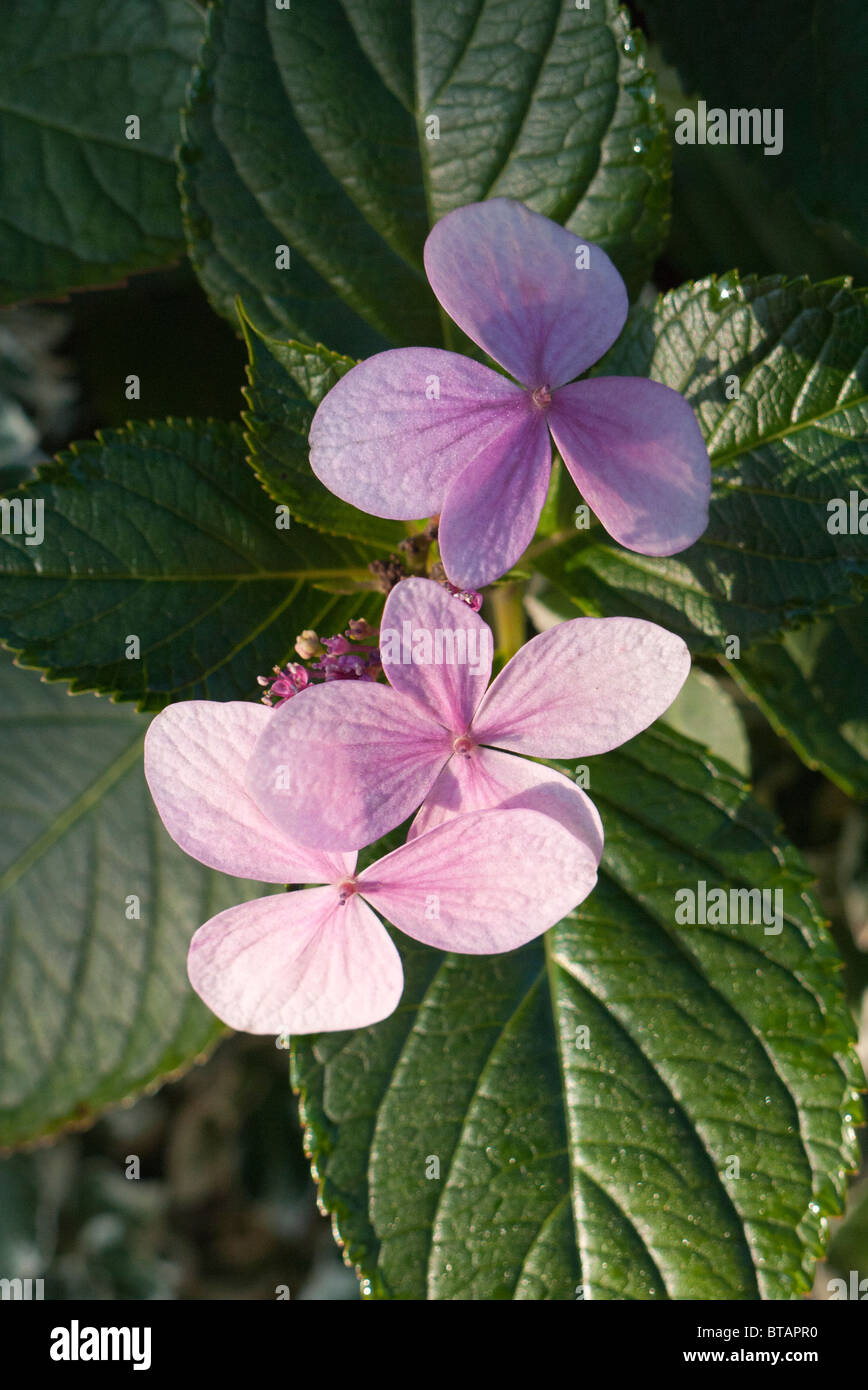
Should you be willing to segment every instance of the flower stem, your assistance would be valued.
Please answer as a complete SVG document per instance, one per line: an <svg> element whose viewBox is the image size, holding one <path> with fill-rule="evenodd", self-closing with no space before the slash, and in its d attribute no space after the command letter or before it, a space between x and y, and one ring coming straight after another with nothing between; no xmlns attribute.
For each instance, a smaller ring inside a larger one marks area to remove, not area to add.
<svg viewBox="0 0 868 1390"><path fill-rule="evenodd" d="M498 652L502 654L504 660L509 660L524 644L526 633L526 621L523 603L523 583L514 581L495 588L490 594L495 639Z"/></svg>

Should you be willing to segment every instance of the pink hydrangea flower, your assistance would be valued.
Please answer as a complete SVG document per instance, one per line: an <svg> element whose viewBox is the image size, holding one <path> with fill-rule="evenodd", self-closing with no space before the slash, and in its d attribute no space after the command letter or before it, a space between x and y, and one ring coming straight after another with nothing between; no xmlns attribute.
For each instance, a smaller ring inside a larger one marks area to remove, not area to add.
<svg viewBox="0 0 868 1390"><path fill-rule="evenodd" d="M514 381L467 357L434 348L395 349L375 355L350 370L323 399L312 421L310 462L314 472L333 493L366 512L389 518L416 519L440 512L439 547L447 575L458 587L477 589L492 582L518 561L534 534L547 491L551 464L550 434L581 493L611 536L628 548L649 555L671 555L691 545L707 527L711 464L693 409L676 391L646 378L605 377L576 381L617 340L627 316L628 300L622 278L603 250L510 199L494 199L455 210L436 224L425 243L424 260L429 282L440 304L465 333L508 372Z"/></svg>
<svg viewBox="0 0 868 1390"><path fill-rule="evenodd" d="M650 622L623 617L574 619L557 625L523 645L487 691L493 652L492 631L480 616L429 579L411 578L401 581L386 599L380 632L380 656L389 685L362 683L311 687L273 713L249 761L246 787L263 812L293 838L319 848L349 850L373 842L422 806L411 835L462 813L497 805L532 805L542 780L558 791L559 814L575 833L602 846L602 830L595 808L583 791L563 775L524 758L572 759L603 753L628 740L652 723L674 700L690 669L689 651L681 638Z"/></svg>
<svg viewBox="0 0 868 1390"><path fill-rule="evenodd" d="M198 929L189 948L188 969L192 986L215 1014L234 1028L255 1033L301 1033L350 1029L377 1022L394 1010L402 993L403 977L399 954L375 911L413 938L446 951L483 955L511 950L539 935L572 910L593 888L596 878L596 850L538 809L490 811L459 817L401 847L358 874L355 855L314 851L292 840L254 804L243 785L247 760L275 712L246 702L189 701L170 706L153 720L145 740L145 771L153 799L168 833L188 854L216 870L265 882L328 885L259 898L219 913ZM324 691L347 688L339 684L312 688Z"/></svg>

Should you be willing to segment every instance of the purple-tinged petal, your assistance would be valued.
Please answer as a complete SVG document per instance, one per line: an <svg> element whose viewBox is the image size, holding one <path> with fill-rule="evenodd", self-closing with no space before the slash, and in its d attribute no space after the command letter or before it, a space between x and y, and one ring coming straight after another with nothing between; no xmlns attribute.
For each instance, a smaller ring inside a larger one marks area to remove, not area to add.
<svg viewBox="0 0 868 1390"><path fill-rule="evenodd" d="M456 753L446 765L423 803L408 832L408 842L461 814L490 809L529 809L548 814L588 845L599 863L604 843L603 825L595 805L583 790L558 771L513 754L478 746L465 754Z"/></svg>
<svg viewBox="0 0 868 1390"><path fill-rule="evenodd" d="M346 876L354 867L353 856L323 853L291 840L266 817L248 794L244 782L246 765L256 743L276 714L260 705L241 702L188 701L171 705L154 718L145 737L144 770L156 808L169 834L184 851L211 868L236 876L277 883L322 883Z"/></svg>
<svg viewBox="0 0 868 1390"><path fill-rule="evenodd" d="M449 487L442 508L438 537L442 562L450 580L461 588L478 589L493 582L518 562L532 539L546 498L551 468L551 449L549 437L542 415L531 407L523 419L518 419L508 432L486 447Z"/></svg>
<svg viewBox="0 0 868 1390"><path fill-rule="evenodd" d="M596 861L592 849L552 818L533 810L489 810L456 818L403 845L359 875L358 889L376 910L409 936L442 950L470 954L489 954L512 950L546 931L585 898L596 882Z"/></svg>
<svg viewBox="0 0 868 1390"><path fill-rule="evenodd" d="M355 893L342 904L334 886L266 896L223 911L201 926L192 939L188 959L188 975L195 991L220 1019L235 1029L258 1034L305 1033L346 1030L366 1026L387 1017L398 1005L404 984L399 954L381 923Z"/></svg>
<svg viewBox="0 0 868 1390"><path fill-rule="evenodd" d="M566 386L555 394L547 416L557 447L581 493L609 534L622 545L642 554L662 556L678 553L694 543L707 528L711 481L710 463L702 433L692 408L677 391L645 378L599 377Z"/></svg>
<svg viewBox="0 0 868 1390"><path fill-rule="evenodd" d="M438 512L449 484L478 452L507 428L514 413L524 410L526 393L498 373L470 359L440 349L408 348L383 351L352 368L329 392L316 411L310 430L310 463L315 474L331 492L367 513L397 519L419 519Z"/></svg>
<svg viewBox="0 0 868 1390"><path fill-rule="evenodd" d="M579 618L558 624L525 644L497 677L479 707L471 731L475 741L535 757L574 758L601 754L631 739L660 716L674 700L690 671L690 654L682 638L651 622L624 617Z"/></svg>
<svg viewBox="0 0 868 1390"><path fill-rule="evenodd" d="M261 811L293 838L323 849L357 849L369 844L399 824L420 805L452 748L452 736L422 708L384 685L355 681L313 686L273 712L248 764L246 786Z"/></svg>
<svg viewBox="0 0 868 1390"><path fill-rule="evenodd" d="M386 676L394 689L424 705L447 729L463 734L489 682L493 655L493 639L490 627L465 603L431 580L411 577L394 586L386 601L380 629L380 654Z"/></svg>
<svg viewBox="0 0 868 1390"><path fill-rule="evenodd" d="M516 201L500 198L462 207L442 217L428 236L424 251L426 273L436 296L453 320L513 376L531 389L560 386L584 372L605 353L622 331L629 306L622 277L602 249ZM583 257L576 253L586 247L588 265L581 269Z"/></svg>

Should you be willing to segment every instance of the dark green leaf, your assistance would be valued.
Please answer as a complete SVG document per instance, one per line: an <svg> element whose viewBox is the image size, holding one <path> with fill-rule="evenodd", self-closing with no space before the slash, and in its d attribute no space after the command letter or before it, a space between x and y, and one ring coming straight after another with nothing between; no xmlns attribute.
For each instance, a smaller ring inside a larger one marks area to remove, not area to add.
<svg viewBox="0 0 868 1390"><path fill-rule="evenodd" d="M33 673L15 670L7 656L0 664L3 736L0 742L0 792L5 810L0 866L0 1147L20 1144L93 1119L100 1110L177 1073L212 1044L224 1029L193 994L186 981L185 956L193 929L221 909L262 892L261 886L228 879L201 866L178 850L163 831L147 791L142 768L142 741L148 722L130 710L88 695L72 698L59 686L41 683Z"/></svg>
<svg viewBox="0 0 868 1390"><path fill-rule="evenodd" d="M832 225L811 221L790 189L779 187L767 172L772 160L751 160L738 148L677 145L673 146L672 221L665 256L666 267L678 281L725 273L735 266L743 273L804 275L816 281L848 273L861 285L868 283L868 256Z"/></svg>
<svg viewBox="0 0 868 1390"><path fill-rule="evenodd" d="M785 635L780 643L757 643L737 661L726 663L731 674L760 707L776 731L786 738L809 767L818 768L851 795L868 799L868 614L864 603Z"/></svg>
<svg viewBox="0 0 868 1390"><path fill-rule="evenodd" d="M5 534L0 545L0 637L29 664L47 669L53 678L70 679L72 690L102 689L150 710L183 698L245 699L256 694L255 677L292 655L295 636L309 626L327 634L341 630L353 616L373 617L380 602L372 592L359 591L371 578L365 565L373 551L351 541L339 543L292 520L287 531L276 527L277 509L265 496L246 463L241 429L223 424L166 421L107 432L49 464L21 496L44 504L44 541L31 547L25 535ZM126 657L129 637L139 637L140 659Z"/></svg>
<svg viewBox="0 0 868 1390"><path fill-rule="evenodd" d="M122 0L7 0L3 12L3 40L0 64L0 301L6 302L119 279L130 272L168 263L184 251L173 155L179 136L179 111L202 33L202 12L188 0L151 0L140 6ZM139 139L127 138L127 116L139 117Z"/></svg>
<svg viewBox="0 0 868 1390"><path fill-rule="evenodd" d="M846 1170L856 1161L860 1073L852 1048L853 1026L836 977L837 959L808 890L806 870L730 770L675 733L659 729L591 763L590 789L602 812L608 841L601 883L581 909L532 946L497 958L445 957L401 940L408 982L399 1012L373 1029L294 1042L294 1067L322 1197L371 1294L390 1298L713 1299L789 1298L808 1289L829 1213L840 1211ZM758 887L783 893L782 931L767 935L763 925L676 925L674 894L702 882L722 888Z"/></svg>
<svg viewBox="0 0 868 1390"><path fill-rule="evenodd" d="M496 194L516 198L607 247L634 289L640 286L662 241L668 209L668 144L638 36L631 34L615 0L593 0L587 12L555 0L455 0L445 7L437 0L320 0L279 10L268 0L218 0L210 9L209 33L185 122L182 175L191 257L215 306L234 321L234 297L240 293L254 321L267 332L331 343L359 357L392 344L440 343L441 323L421 265L423 240L434 221L456 207ZM278 268L278 247L289 247L291 268Z"/></svg>
<svg viewBox="0 0 868 1390"><path fill-rule="evenodd" d="M319 346L313 347L294 341L282 341L260 333L242 312L241 319L250 358L248 370L249 386L244 393L250 408L243 416L251 464L262 485L275 501L288 504L299 520L322 531L378 545L385 553L395 549L408 532L402 523L364 514L329 492L312 473L308 460L308 432L315 408L339 378L354 365L354 361Z"/></svg>
<svg viewBox="0 0 868 1390"><path fill-rule="evenodd" d="M868 452L868 294L834 282L815 286L773 278L741 282L734 275L682 287L660 298L655 308L635 310L620 340L598 367L601 374L648 375L683 393L696 411L709 447L714 485L709 527L698 543L670 559L653 559L605 543L601 529L572 532L561 545L538 555L535 564L585 612L631 614L652 619L683 635L696 651L722 653L727 635L738 636L742 647L822 612L851 604L868 571L865 537L858 533L830 534L830 500L864 496Z"/></svg>
<svg viewBox="0 0 868 1390"><path fill-rule="evenodd" d="M762 145L746 145L744 151L760 159L770 175L794 188L808 213L819 221L837 223L864 247L868 247L868 203L864 196L864 153L867 130L863 75L868 57L868 14L862 0L842 0L820 7L812 0L788 0L783 14L781 7L749 0L709 0L687 12L681 0L643 0L643 8L667 58L677 66L688 88L706 97L709 108L782 110L784 143L779 153L765 157Z"/></svg>

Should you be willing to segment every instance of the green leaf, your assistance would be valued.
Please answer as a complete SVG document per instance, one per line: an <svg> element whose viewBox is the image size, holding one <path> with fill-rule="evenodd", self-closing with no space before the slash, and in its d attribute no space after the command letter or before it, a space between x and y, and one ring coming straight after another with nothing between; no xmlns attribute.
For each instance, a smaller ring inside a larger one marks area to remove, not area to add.
<svg viewBox="0 0 868 1390"><path fill-rule="evenodd" d="M757 643L737 661L726 662L729 673L758 705L777 732L786 738L808 767L821 770L850 795L868 799L868 709L865 696L868 689L868 615L864 604L838 613L785 636L780 643Z"/></svg>
<svg viewBox="0 0 868 1390"><path fill-rule="evenodd" d="M864 247L868 247L868 212L863 183L856 172L863 168L865 137L864 71L868 56L868 15L862 0L842 0L819 8L813 0L788 0L784 29L780 9L750 0L708 0L688 16L681 0L644 0L643 8L666 57L677 66L688 88L705 96L708 106L729 109L781 109L783 121L783 144L779 153L765 158L761 144L743 146L745 153L760 159L770 175L794 188L808 213L822 223L835 222Z"/></svg>
<svg viewBox="0 0 868 1390"><path fill-rule="evenodd" d="M366 567L372 551L355 542L336 542L293 521L287 531L276 527L277 514L246 464L241 429L224 423L166 422L133 425L74 447L17 496L44 505L44 541L30 546L26 534L0 536L0 639L20 654L24 664L45 668L54 679L70 679L72 690L102 690L151 710L183 698L244 699L256 694L256 676L291 656L297 633L310 627L327 634L343 629L351 617L374 617L381 600L365 586L372 582ZM139 637L140 657L126 656L129 637Z"/></svg>
<svg viewBox="0 0 868 1390"><path fill-rule="evenodd" d="M244 393L250 409L243 414L251 466L268 494L277 502L289 505L293 516L319 530L369 543L382 549L384 554L394 550L408 532L403 524L362 513L327 490L312 473L309 463L308 433L315 408L336 382L355 364L353 359L332 352L320 345L313 347L293 340L281 341L259 332L241 310L240 316L249 355L248 386Z"/></svg>
<svg viewBox="0 0 868 1390"><path fill-rule="evenodd" d="M0 663L3 738L0 742L0 792L5 810L0 862L0 1147L17 1145L93 1119L102 1109L172 1076L210 1047L225 1030L188 988L184 963L192 930L220 910L262 891L261 886L230 880L199 865L175 847L161 826L146 787L142 766L142 741L148 723L133 711L90 696L71 698L58 686L41 683L33 674L15 670L7 656Z"/></svg>
<svg viewBox="0 0 868 1390"><path fill-rule="evenodd" d="M8 0L4 7L0 80L0 303L119 279L131 272L164 264L183 254L184 246L172 153L179 137L179 109L202 33L203 13L188 0L151 0L145 5L131 5L125 0ZM127 116L139 117L139 139L127 139Z"/></svg>
<svg viewBox="0 0 868 1390"><path fill-rule="evenodd" d="M734 265L744 272L764 274L782 273L791 277L807 274L813 281L848 274L860 285L868 284L868 256L833 225L811 221L790 188L780 188L767 170L776 161L749 159L740 147L674 145L673 150L672 221L665 255L666 267L677 281L726 272Z"/></svg>
<svg viewBox="0 0 868 1390"><path fill-rule="evenodd" d="M706 748L746 779L750 779L751 767L750 745L743 718L735 700L728 690L709 673L694 666L677 698L662 717L663 722L672 729Z"/></svg>
<svg viewBox="0 0 868 1390"><path fill-rule="evenodd" d="M621 338L594 374L647 375L683 393L696 411L708 445L714 477L709 527L698 543L674 557L655 560L605 543L600 527L564 534L562 544L537 555L536 566L584 612L630 614L651 619L681 634L696 652L722 654L726 636L737 635L742 647L829 610L851 605L868 571L864 536L829 534L829 501L865 489L868 437L868 294L834 282L813 286L802 280L786 283L777 277L741 282L735 274L682 287L661 297L654 308L635 310Z"/></svg>
<svg viewBox="0 0 868 1390"><path fill-rule="evenodd" d="M604 871L596 891L573 916L524 950L487 958L445 956L401 939L408 981L400 1009L374 1029L294 1041L293 1064L321 1196L369 1294L392 1298L550 1298L641 1299L788 1299L808 1289L829 1213L840 1212L846 1171L856 1162L861 1075L853 1049L853 1026L836 974L839 962L807 888L807 871L732 771L677 734L659 728L591 764L590 786L607 830ZM783 893L782 931L767 935L763 925L677 925L675 892L704 882L711 888L756 887Z"/></svg>
<svg viewBox="0 0 868 1390"><path fill-rule="evenodd" d="M326 0L279 11L269 0L219 0L210 7L209 31L185 119L181 180L191 258L216 308L234 321L234 297L240 293L255 322L267 332L333 344L358 357L394 344L440 344L440 318L421 265L423 240L434 221L458 206L490 196L512 196L606 247L635 291L642 284L661 245L668 213L668 141L640 44L614 0L594 0L587 12L555 0L404 0ZM290 248L290 268L278 268L278 247Z"/></svg>

